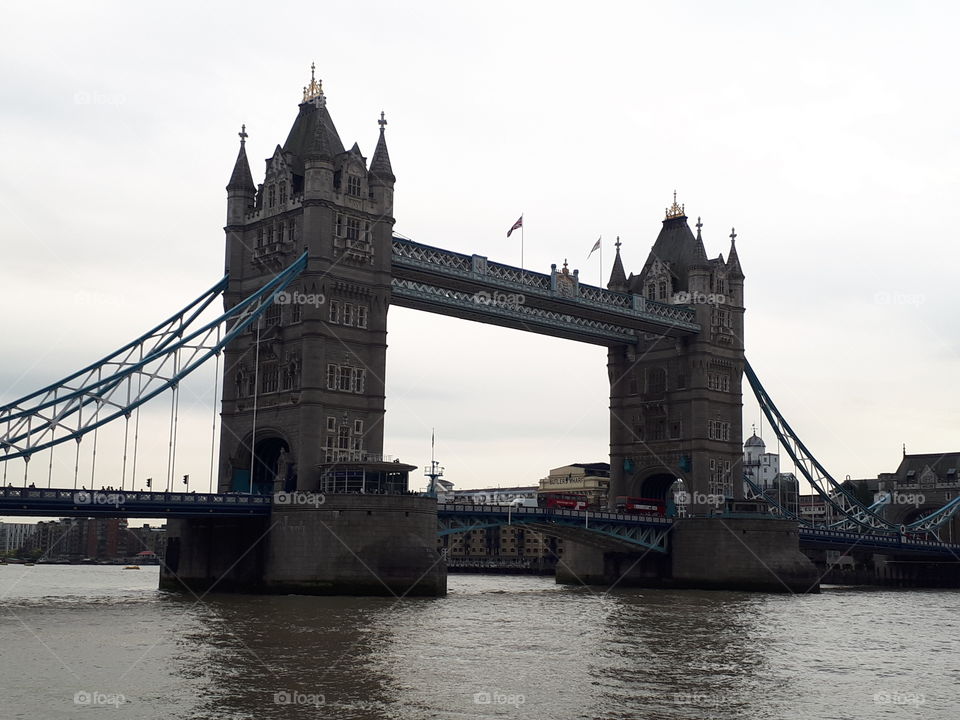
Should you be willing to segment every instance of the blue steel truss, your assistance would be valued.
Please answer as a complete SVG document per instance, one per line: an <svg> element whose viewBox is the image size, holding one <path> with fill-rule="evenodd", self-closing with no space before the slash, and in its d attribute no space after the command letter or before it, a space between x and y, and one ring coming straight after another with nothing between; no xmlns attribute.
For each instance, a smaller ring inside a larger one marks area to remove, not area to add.
<svg viewBox="0 0 960 720"><path fill-rule="evenodd" d="M801 473L815 490L841 519L829 525L830 529L848 531L865 529L872 533L887 534L928 534L936 538L936 530L951 519L960 509L960 496L945 505L912 523L905 525L896 525L876 513L887 502L883 499L867 507L845 487L836 481L806 447L782 415L762 385L749 362L745 362L744 372L765 416L785 449ZM762 492L759 487L752 485L753 493Z"/></svg>
<svg viewBox="0 0 960 720"><path fill-rule="evenodd" d="M174 315L103 359L63 379L0 408L0 462L17 458L29 459L33 453L72 440L79 441L86 433L121 417L129 418L131 411L177 384L211 357L219 354L226 345L255 321L273 302L277 294L286 288L306 267L307 254L303 253L297 260L262 287L212 321L202 324L197 320L202 312L225 291L228 281L226 277Z"/></svg>
<svg viewBox="0 0 960 720"><path fill-rule="evenodd" d="M589 512L557 509L454 504L440 504L438 508L439 536L448 535L509 524L522 525L546 534L564 536L575 532L578 538L604 546L624 549L641 548L660 553L668 553L668 536L672 529L672 522L667 519L652 517L648 518L605 512Z"/></svg>

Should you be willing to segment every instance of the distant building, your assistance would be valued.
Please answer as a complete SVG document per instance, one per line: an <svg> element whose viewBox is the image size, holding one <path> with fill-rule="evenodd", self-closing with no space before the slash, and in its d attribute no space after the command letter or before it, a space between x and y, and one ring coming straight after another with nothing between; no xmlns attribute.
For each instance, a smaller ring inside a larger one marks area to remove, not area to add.
<svg viewBox="0 0 960 720"><path fill-rule="evenodd" d="M507 505L519 498L526 500L531 504L536 504L538 490L538 486L521 486L501 488L490 488L453 490L450 482L451 489L443 494L447 502L486 505Z"/></svg>
<svg viewBox="0 0 960 720"><path fill-rule="evenodd" d="M539 494L552 493L573 493L586 495L590 507L607 507L610 479L610 464L603 462L596 463L577 463L552 469L547 477L540 480L539 489Z"/></svg>
<svg viewBox="0 0 960 720"><path fill-rule="evenodd" d="M756 433L754 428L754 434L744 442L744 454L743 467L745 477L759 487L765 497L772 503L791 513L797 513L799 509L799 481L793 473L781 473L778 453L767 453L765 443ZM749 495L752 490L745 484L745 493Z"/></svg>
<svg viewBox="0 0 960 720"><path fill-rule="evenodd" d="M535 572L546 572L552 569L563 552L562 540L531 530L520 525L504 525L443 536L438 538L438 549L446 556L448 567L452 569L493 570L521 570ZM536 506L539 488L535 486L524 486L454 490L453 483L445 480L441 499L441 485L438 479L438 502L490 505L509 505L518 499L526 506Z"/></svg>
<svg viewBox="0 0 960 720"><path fill-rule="evenodd" d="M0 553L10 553L20 550L36 529L36 525L32 523L10 523L0 522Z"/></svg>
<svg viewBox="0 0 960 720"><path fill-rule="evenodd" d="M75 561L90 560L104 562L122 562L136 558L139 553L148 551L162 559L165 546L166 529L151 527L145 524L138 528L129 528L124 518L66 518L60 520L44 521L31 526L32 530L21 547L22 551L55 561Z"/></svg>

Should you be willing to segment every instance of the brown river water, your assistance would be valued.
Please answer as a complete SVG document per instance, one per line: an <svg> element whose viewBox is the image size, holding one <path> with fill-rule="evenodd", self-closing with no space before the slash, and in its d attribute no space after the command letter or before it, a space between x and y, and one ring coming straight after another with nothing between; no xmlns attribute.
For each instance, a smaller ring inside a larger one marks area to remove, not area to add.
<svg viewBox="0 0 960 720"><path fill-rule="evenodd" d="M52 720L58 718L338 718L357 720L388 718L668 719L687 720L762 718L958 720L960 709L960 592L827 587L817 596L776 596L751 593L600 589L556 585L550 577L451 575L447 598L421 599L214 595L199 598L157 591L157 567L129 570L111 566L0 566L0 719Z"/></svg>

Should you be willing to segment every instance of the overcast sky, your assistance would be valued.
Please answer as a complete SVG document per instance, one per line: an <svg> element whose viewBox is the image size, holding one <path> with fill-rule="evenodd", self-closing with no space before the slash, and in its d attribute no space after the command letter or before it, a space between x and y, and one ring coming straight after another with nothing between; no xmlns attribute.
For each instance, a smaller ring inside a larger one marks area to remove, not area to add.
<svg viewBox="0 0 960 720"><path fill-rule="evenodd" d="M604 285L618 234L627 270L639 273L675 189L693 223L701 215L708 255L727 254L732 225L746 277L746 353L774 399L810 448L835 476L869 477L896 468L901 453L958 450L957 204L960 140L956 3L870 2L835 3L445 3L23 3L6 6L0 37L0 239L0 293L5 311L0 351L0 401L11 401L108 353L183 305L221 277L226 190L243 122L255 181L293 121L313 61L341 137L371 157L383 109L394 172L396 231L421 242L519 265L519 236L505 231L524 212L526 267L542 272L567 257L586 283L600 281L598 257L584 259L597 237L603 235ZM461 488L534 483L556 465L608 459L608 387L603 348L394 308L390 311L385 451L415 465L428 463L431 427L448 477ZM185 392L176 475L209 476L212 367ZM166 400L145 417L153 443L143 450L137 478L166 475ZM119 435L104 434L96 483L118 485ZM55 454L54 484L72 484L72 450ZM759 412L748 390L744 400L746 435ZM29 478L46 484L46 459ZM19 460L9 477L23 477Z"/></svg>

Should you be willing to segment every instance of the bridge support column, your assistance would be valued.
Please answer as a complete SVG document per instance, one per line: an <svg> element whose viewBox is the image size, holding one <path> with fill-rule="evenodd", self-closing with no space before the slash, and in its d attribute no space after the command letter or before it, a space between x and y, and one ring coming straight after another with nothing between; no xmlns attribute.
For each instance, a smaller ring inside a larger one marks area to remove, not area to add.
<svg viewBox="0 0 960 720"><path fill-rule="evenodd" d="M291 505L274 505L270 518L207 519L169 520L166 564L161 570L160 587L175 590L285 594L437 596L446 594L446 566L437 549L437 513L435 500L418 496L290 493Z"/></svg>
<svg viewBox="0 0 960 720"><path fill-rule="evenodd" d="M557 582L567 584L732 590L784 593L819 593L818 574L813 564L800 552L797 525L792 521L761 518L696 518L676 521L669 538L670 556L651 551L629 552L606 550L567 541L563 558L557 567Z"/></svg>
<svg viewBox="0 0 960 720"><path fill-rule="evenodd" d="M768 592L819 593L819 578L814 565L800 552L797 525L794 521L765 518L695 518L678 520L670 537L673 586L709 589L742 590Z"/></svg>

